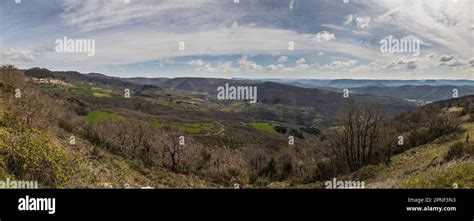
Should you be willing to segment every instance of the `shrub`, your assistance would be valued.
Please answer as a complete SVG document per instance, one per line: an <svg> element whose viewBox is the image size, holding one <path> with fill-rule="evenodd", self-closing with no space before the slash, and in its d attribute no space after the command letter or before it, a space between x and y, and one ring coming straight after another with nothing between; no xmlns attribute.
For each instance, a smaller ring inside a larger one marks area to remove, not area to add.
<svg viewBox="0 0 474 221"><path fill-rule="evenodd" d="M464 143L458 142L454 144L453 144L448 151L444 159L447 161L453 160L456 159L460 159L466 156L471 157L473 154L474 156L474 145L470 143Z"/></svg>
<svg viewBox="0 0 474 221"><path fill-rule="evenodd" d="M295 129L291 129L289 132L289 135L291 135L301 139L305 139L304 138L303 134L299 131Z"/></svg>
<svg viewBox="0 0 474 221"><path fill-rule="evenodd" d="M302 127L300 130L309 134L311 134L317 136L321 135L321 131L317 128L313 127Z"/></svg>
<svg viewBox="0 0 474 221"><path fill-rule="evenodd" d="M432 141L433 140L433 136L427 128L422 128L422 129L410 131L408 138L408 143L407 143L409 147L413 147L423 145L428 143Z"/></svg>
<svg viewBox="0 0 474 221"><path fill-rule="evenodd" d="M0 131L0 157L2 157L4 161L4 167L13 174L23 179L37 181L45 185L53 187L60 187L64 182L68 180L68 172L67 161L69 157L68 153L61 147L50 142L47 134L34 129L22 130L5 128Z"/></svg>
<svg viewBox="0 0 474 221"><path fill-rule="evenodd" d="M280 173L278 163L275 159L275 158L272 157L265 168L262 170L261 175L268 177L271 180L275 180L279 178L280 177Z"/></svg>
<svg viewBox="0 0 474 221"><path fill-rule="evenodd" d="M310 182L327 180L332 178L336 176L336 174L341 173L341 171L338 171L337 168L342 168L341 166L337 165L337 163L333 161L328 161L326 162L321 162L317 163L316 167L314 170L311 181L309 179Z"/></svg>
<svg viewBox="0 0 474 221"><path fill-rule="evenodd" d="M286 134L287 132L287 128L282 126L277 126L279 125L275 126L274 125L274 130L279 133L282 134Z"/></svg>
<svg viewBox="0 0 474 221"><path fill-rule="evenodd" d="M458 119L454 114L450 113L441 113L443 114L438 114L434 116L431 116L428 122L429 133L431 134L431 140L433 140L439 137L449 134L458 130L460 123Z"/></svg>
<svg viewBox="0 0 474 221"><path fill-rule="evenodd" d="M288 179L290 177L294 170L293 165L292 159L290 158L284 158L286 159L282 159L283 163L281 171L281 179Z"/></svg>

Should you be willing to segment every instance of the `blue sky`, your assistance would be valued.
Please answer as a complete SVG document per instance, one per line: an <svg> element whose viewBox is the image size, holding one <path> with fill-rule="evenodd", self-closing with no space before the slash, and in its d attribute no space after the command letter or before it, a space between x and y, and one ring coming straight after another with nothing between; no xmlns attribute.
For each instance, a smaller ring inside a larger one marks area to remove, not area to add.
<svg viewBox="0 0 474 221"><path fill-rule="evenodd" d="M84 73L97 72L120 77L174 77L191 76L196 77L297 78L327 79L342 78L408 79L474 79L474 26L473 22L474 0L348 0L348 4L340 0L240 0L238 4L231 0L130 0L129 4L121 0L98 1L94 0L23 0L18 4L13 0L0 1L1 12L0 35L1 63L11 63L21 68L43 67L55 70L76 70ZM66 36L72 39L95 39L95 56L89 56L83 53L59 53L55 51L55 41ZM420 55L415 57L412 53L382 53L380 41L390 36L395 39L416 39L421 42ZM185 51L180 51L178 47L180 41L185 42ZM288 50L289 42L294 42L294 50Z"/></svg>

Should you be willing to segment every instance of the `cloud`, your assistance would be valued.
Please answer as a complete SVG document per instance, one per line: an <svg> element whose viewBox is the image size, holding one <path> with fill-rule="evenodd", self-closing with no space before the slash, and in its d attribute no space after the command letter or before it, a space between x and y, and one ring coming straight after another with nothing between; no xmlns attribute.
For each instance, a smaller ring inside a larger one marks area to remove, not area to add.
<svg viewBox="0 0 474 221"><path fill-rule="evenodd" d="M390 69L394 70L401 69L416 69L418 66L417 62L418 58L416 57L408 57L410 58L404 57L396 57L394 58L389 60L388 62L384 63L381 64L380 69Z"/></svg>
<svg viewBox="0 0 474 221"><path fill-rule="evenodd" d="M310 68L310 66L306 63L306 59L305 58L301 58L297 60L296 63L295 69L301 71L305 70L309 70Z"/></svg>
<svg viewBox="0 0 474 221"><path fill-rule="evenodd" d="M454 57L454 55L444 55L440 57L439 60L441 62L446 62L451 61Z"/></svg>
<svg viewBox="0 0 474 221"><path fill-rule="evenodd" d="M467 63L469 63L464 60L458 59L453 55L444 55L439 58L439 65L442 66L456 67L466 65Z"/></svg>
<svg viewBox="0 0 474 221"><path fill-rule="evenodd" d="M288 56L282 56L278 59L277 63L286 63L288 60Z"/></svg>
<svg viewBox="0 0 474 221"><path fill-rule="evenodd" d="M194 59L196 60L192 60L186 63L189 65L197 67L196 68L195 70L197 71L210 72L217 70L214 68L209 64L204 62L200 59Z"/></svg>
<svg viewBox="0 0 474 221"><path fill-rule="evenodd" d="M400 33L411 33L429 42L433 48L440 49L446 49L450 51L454 51L461 56L466 57L472 56L472 52L470 48L472 45L472 29L469 27L472 23L472 1L467 0L457 2L440 0L426 1L419 1L400 0L396 1L371 1L375 3L374 7L381 11L386 10L386 12L375 19L378 28L382 30Z"/></svg>
<svg viewBox="0 0 474 221"><path fill-rule="evenodd" d="M248 60L248 58L247 56L243 56L238 62L241 68L243 68L247 70L254 71L262 71L264 68L260 65L259 65L252 61Z"/></svg>
<svg viewBox="0 0 474 221"><path fill-rule="evenodd" d="M417 67L417 66L416 62L412 61L409 61L407 64L407 68L410 69L416 69Z"/></svg>
<svg viewBox="0 0 474 221"><path fill-rule="evenodd" d="M474 57L473 57L469 59L468 63L469 65L474 67Z"/></svg>
<svg viewBox="0 0 474 221"><path fill-rule="evenodd" d="M41 54L35 51L21 50L12 48L8 48L6 49L2 49L1 52L0 56L4 62L11 62L15 63L19 62L20 63L27 63L36 61L40 55Z"/></svg>
<svg viewBox="0 0 474 221"><path fill-rule="evenodd" d="M168 58L163 58L165 59L160 59L158 63L160 67L164 67L166 65L170 64L174 64L176 63L175 60Z"/></svg>
<svg viewBox="0 0 474 221"><path fill-rule="evenodd" d="M244 28L255 27L256 25L255 23L241 24L240 25L238 21L234 21L230 27L230 29L240 29Z"/></svg>
<svg viewBox="0 0 474 221"><path fill-rule="evenodd" d="M328 65L326 65L322 68L325 69L329 69L333 70L345 68L350 68L355 66L358 62L357 60L353 60L343 61L337 60L335 61L334 61Z"/></svg>
<svg viewBox="0 0 474 221"><path fill-rule="evenodd" d="M281 64L272 64L265 67L265 69L269 71L273 71L282 70L285 68L285 65Z"/></svg>
<svg viewBox="0 0 474 221"><path fill-rule="evenodd" d="M354 18L354 15L350 14L348 16L347 14L344 18L343 24L347 26L347 25L351 25Z"/></svg>
<svg viewBox="0 0 474 221"><path fill-rule="evenodd" d="M293 10L294 6L296 0L289 0L289 9L292 10Z"/></svg>
<svg viewBox="0 0 474 221"><path fill-rule="evenodd" d="M194 59L196 60L192 60L186 63L189 65L196 66L200 67L204 65L204 62L200 59Z"/></svg>
<svg viewBox="0 0 474 221"><path fill-rule="evenodd" d="M328 68L332 64L340 73L333 72L328 77L337 77L347 69L368 70L356 77L369 76L380 77L380 69L389 68L393 73L409 69L424 70L421 77L434 76L473 76L461 71L472 70L472 1L460 0L455 4L446 0L418 1L407 0L385 1L370 0L360 1L355 4L334 4L333 0L296 1L240 1L239 5L228 1L202 0L132 0L130 4L124 4L122 0L101 1L97 0L80 1L74 0L61 0L35 4L26 4L20 8L12 8L15 4L3 4L2 42L9 47L25 49L1 51L2 61L28 62L27 66L39 66L71 70L77 67L89 70L100 69L105 66L114 71L105 74L114 74L118 68L125 65L154 62L158 73L193 74L192 70L175 71L173 63L183 58L193 57L196 61L191 66L194 71L210 71L214 74L229 73L226 77L232 77L248 71L275 76L270 71L302 71L297 74L311 77L324 75L310 75L321 69L305 61L318 60ZM43 53L38 46L65 35L69 36L96 39L97 54L92 58L71 54ZM416 36L423 41L422 55L418 58L398 58L399 54L381 54L378 40L388 35L399 36ZM269 56L274 63L237 59L244 55ZM184 41L187 48L183 51L177 50L178 41ZM288 41L295 41L295 51L288 52ZM219 63L211 62L205 56L214 56ZM354 59L359 61L351 68L347 62ZM134 69L128 68L129 74L136 74ZM35 38L25 38L21 36L35 36ZM394 74L390 77L399 77L402 75ZM443 55L447 55L442 60L438 60Z"/></svg>
<svg viewBox="0 0 474 221"><path fill-rule="evenodd" d="M239 70L238 68L234 68L233 66L233 62L229 61L222 63L218 65L218 71L225 73L235 72Z"/></svg>
<svg viewBox="0 0 474 221"><path fill-rule="evenodd" d="M119 76L127 76L128 74L127 68L126 70L124 67L121 67L115 72L118 73Z"/></svg>
<svg viewBox="0 0 474 221"><path fill-rule="evenodd" d="M286 63L288 60L288 56L280 56L277 61L273 64L269 65L265 67L265 70L270 71L283 71L281 70L288 71L292 71L293 69L294 68L287 67L283 64Z"/></svg>
<svg viewBox="0 0 474 221"><path fill-rule="evenodd" d="M367 28L369 25L371 21L371 18L367 16L360 16L356 18L357 27L361 29Z"/></svg>
<svg viewBox="0 0 474 221"><path fill-rule="evenodd" d="M434 58L434 54L432 53L431 53L427 55L426 54L425 58L430 59Z"/></svg>
<svg viewBox="0 0 474 221"><path fill-rule="evenodd" d="M157 2L152 0L145 0L138 3L125 4L122 0L112 0L108 1L94 0L83 1L71 0L65 0L61 2L64 11L59 16L65 25L76 27L80 29L80 31L85 32L104 29L146 21L159 16L165 16L170 13L175 13L180 10L185 14L181 14L183 19L196 16L199 12L199 7L209 2L208 0L195 0L191 1L181 0L161 0L157 5ZM196 13L189 13L189 11L183 11L187 8L192 8L196 9Z"/></svg>
<svg viewBox="0 0 474 221"><path fill-rule="evenodd" d="M380 64L377 62L370 62L370 63L366 65L364 64L359 65L352 68L350 71L355 72L362 72L377 71L381 69Z"/></svg>
<svg viewBox="0 0 474 221"><path fill-rule="evenodd" d="M352 23L355 23L357 28L361 29L368 28L369 25L371 21L371 17L367 16L362 16L350 14L344 17L343 24L346 26L350 26L354 24Z"/></svg>
<svg viewBox="0 0 474 221"><path fill-rule="evenodd" d="M466 64L456 59L452 59L446 62L442 62L441 61L440 66L448 66L453 67L462 66Z"/></svg>
<svg viewBox="0 0 474 221"><path fill-rule="evenodd" d="M322 31L322 32L317 33L316 37L313 40L320 42L325 42L330 41L336 39L335 35L336 34L332 33L326 31Z"/></svg>

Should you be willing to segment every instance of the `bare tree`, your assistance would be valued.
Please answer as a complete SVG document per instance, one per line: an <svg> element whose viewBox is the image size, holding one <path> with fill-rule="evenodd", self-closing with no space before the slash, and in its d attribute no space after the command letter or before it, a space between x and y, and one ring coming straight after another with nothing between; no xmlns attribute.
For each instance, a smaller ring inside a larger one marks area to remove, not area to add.
<svg viewBox="0 0 474 221"><path fill-rule="evenodd" d="M342 127L333 135L329 145L337 161L343 164L351 171L355 171L365 165L378 162L383 157L385 145L384 132L382 126L384 118L384 113L373 104L358 105L350 98L342 113L341 119L342 121Z"/></svg>
<svg viewBox="0 0 474 221"><path fill-rule="evenodd" d="M163 166L170 168L173 171L177 171L179 168L182 152L182 147L179 143L179 137L177 134L173 134L168 137L168 138L163 147L162 157L163 161Z"/></svg>
<svg viewBox="0 0 474 221"><path fill-rule="evenodd" d="M444 111L441 113L433 113L430 117L428 121L428 128L433 138L436 138L452 132L457 130L459 128L460 122L456 115L453 113L449 113L449 111Z"/></svg>

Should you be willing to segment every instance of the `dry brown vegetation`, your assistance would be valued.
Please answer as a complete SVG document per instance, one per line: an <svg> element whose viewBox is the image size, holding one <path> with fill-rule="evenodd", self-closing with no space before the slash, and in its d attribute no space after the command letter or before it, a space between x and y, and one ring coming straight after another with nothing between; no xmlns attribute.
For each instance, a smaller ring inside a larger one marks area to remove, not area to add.
<svg viewBox="0 0 474 221"><path fill-rule="evenodd" d="M356 104L350 99L342 114L342 128L334 133L329 145L338 163L342 164L341 166L346 168L352 172L357 170L368 164L376 164L389 159L391 154L391 147L393 143L389 136L384 124L384 114L373 105L364 105Z"/></svg>
<svg viewBox="0 0 474 221"><path fill-rule="evenodd" d="M461 102L455 105L462 108L462 112L449 112L450 104L436 104L392 118L388 117L374 105L357 103L349 99L345 108L340 115L341 125L330 134L328 139L314 139L306 138L307 142L301 142L283 147L263 148L258 144L226 146L207 145L202 142L197 142L196 137L184 134L173 128L157 128L148 121L130 116L118 119L108 119L96 121L89 121L78 115L77 104L70 104L70 100L44 93L25 77L23 73L12 66L2 66L0 72L1 98L3 102L1 123L3 127L0 134L0 166L6 171L17 178L39 180L42 185L50 187L105 187L101 183L112 183L120 188L126 182L137 186L204 187L225 186L230 187L237 183L241 186L256 187L267 186L281 181L290 186L312 183L360 171L370 165L389 164L392 156L459 130L461 117L473 115L474 109L472 102ZM68 144L70 135L76 136L78 144L74 146ZM400 135L406 138L404 145L397 145L397 139ZM453 157L457 154L465 149L459 148L453 151ZM16 98L15 94L19 88L22 97ZM81 112L87 112L86 108L81 108ZM173 179L183 180L182 184Z"/></svg>

